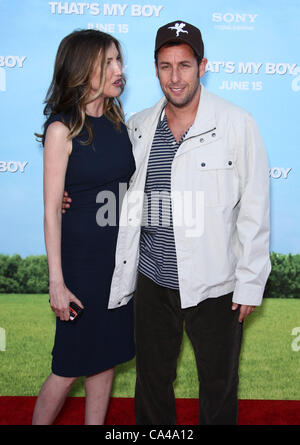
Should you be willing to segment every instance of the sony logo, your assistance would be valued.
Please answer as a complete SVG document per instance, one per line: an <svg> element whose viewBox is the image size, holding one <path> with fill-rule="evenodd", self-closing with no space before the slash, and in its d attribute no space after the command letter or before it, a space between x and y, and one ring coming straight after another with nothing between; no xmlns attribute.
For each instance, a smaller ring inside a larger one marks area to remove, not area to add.
<svg viewBox="0 0 300 445"><path fill-rule="evenodd" d="M258 15L258 14L237 13L233 13L229 12L225 13L218 12L214 12L212 15L212 21L215 22L236 23L254 23Z"/></svg>

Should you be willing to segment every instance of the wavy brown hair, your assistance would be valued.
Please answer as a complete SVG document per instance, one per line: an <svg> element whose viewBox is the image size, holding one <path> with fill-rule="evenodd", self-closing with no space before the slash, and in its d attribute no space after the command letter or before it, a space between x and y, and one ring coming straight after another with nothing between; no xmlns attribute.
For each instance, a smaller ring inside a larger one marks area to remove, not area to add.
<svg viewBox="0 0 300 445"><path fill-rule="evenodd" d="M58 49L55 62L53 77L45 99L45 103L44 114L46 117L43 134L35 134L44 144L45 136L49 120L56 114L63 113L65 122L69 129L69 140L79 135L85 124L88 134L88 139L81 142L85 145L92 143L93 135L91 125L86 117L85 110L86 105L90 100L90 77L93 71L95 63L101 54L101 76L99 89L93 100L101 95L105 83L106 63L106 54L109 47L114 43L119 53L122 64L123 61L119 42L112 36L106 33L96 30L81 30L73 32L65 37L61 42ZM116 126L119 129L124 120L124 115L122 106L118 97L116 98L104 98L104 113ZM125 79L122 75L122 81L121 95L124 89Z"/></svg>

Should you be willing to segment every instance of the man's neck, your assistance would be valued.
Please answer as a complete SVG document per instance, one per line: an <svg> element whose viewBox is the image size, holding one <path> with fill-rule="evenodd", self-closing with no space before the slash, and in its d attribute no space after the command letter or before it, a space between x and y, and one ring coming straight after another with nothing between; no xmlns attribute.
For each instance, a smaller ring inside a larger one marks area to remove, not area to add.
<svg viewBox="0 0 300 445"><path fill-rule="evenodd" d="M199 88L193 99L190 103L183 107L179 107L169 102L167 104L165 108L166 116L168 121L168 125L176 140L179 141L181 138L191 126L193 124L197 114L200 98L201 92L201 88L199 84Z"/></svg>
<svg viewBox="0 0 300 445"><path fill-rule="evenodd" d="M199 104L201 92L201 86L199 83L199 87L196 92L196 93L191 102L190 102L186 105L182 107L168 102L166 106L166 112L172 119L180 121L185 120L185 119L190 120L191 118L196 116Z"/></svg>

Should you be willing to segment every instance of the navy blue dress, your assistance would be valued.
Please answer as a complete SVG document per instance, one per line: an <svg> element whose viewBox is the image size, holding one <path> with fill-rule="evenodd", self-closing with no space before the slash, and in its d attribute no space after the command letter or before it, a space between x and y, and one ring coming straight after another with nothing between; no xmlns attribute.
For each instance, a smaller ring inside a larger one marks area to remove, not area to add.
<svg viewBox="0 0 300 445"><path fill-rule="evenodd" d="M126 128L123 124L120 132L116 130L114 124L103 115L99 118L87 116L92 125L94 137L91 145L83 145L79 142L87 139L87 132L85 127L80 135L73 139L73 144L66 172L65 189L72 199L71 206L62 217L62 237L61 248L63 276L66 286L84 305L83 315L75 322L56 320L56 332L53 350L52 370L54 374L67 377L86 376L101 372L133 358L135 354L133 326L133 304L132 299L128 304L116 309L107 309L112 276L115 264L115 251L118 232L119 208L123 195L119 192L127 186L130 178L134 172L135 166L132 149ZM56 120L62 121L62 116L58 114L52 118L49 124ZM101 225L105 221L110 223L105 226Z"/></svg>

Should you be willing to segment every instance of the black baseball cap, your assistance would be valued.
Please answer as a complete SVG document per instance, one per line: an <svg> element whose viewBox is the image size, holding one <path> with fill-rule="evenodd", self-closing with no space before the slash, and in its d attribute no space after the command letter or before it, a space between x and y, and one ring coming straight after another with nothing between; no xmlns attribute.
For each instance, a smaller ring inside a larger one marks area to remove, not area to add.
<svg viewBox="0 0 300 445"><path fill-rule="evenodd" d="M188 23L181 20L176 20L165 25L159 28L157 32L155 43L155 53L165 44L172 41L179 41L186 44L190 45L197 55L202 59L204 54L204 46L200 30L196 27Z"/></svg>

